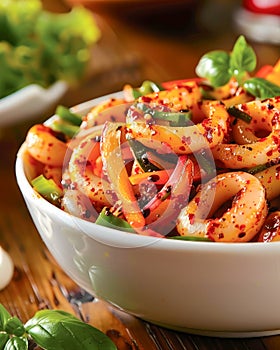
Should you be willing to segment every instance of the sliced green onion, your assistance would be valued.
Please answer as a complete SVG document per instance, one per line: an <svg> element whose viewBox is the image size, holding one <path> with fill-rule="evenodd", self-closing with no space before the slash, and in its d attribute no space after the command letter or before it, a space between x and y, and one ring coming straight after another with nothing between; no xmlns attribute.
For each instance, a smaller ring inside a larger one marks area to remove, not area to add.
<svg viewBox="0 0 280 350"><path fill-rule="evenodd" d="M136 88L132 89L132 94L134 98L134 99L138 99L140 97L154 92L158 92L164 90L164 89L161 85L154 82L153 81L145 80L139 88Z"/></svg>
<svg viewBox="0 0 280 350"><path fill-rule="evenodd" d="M124 231L128 232L135 233L135 232L128 222L114 215L105 207L106 208L103 208L95 222L96 224L107 227Z"/></svg>
<svg viewBox="0 0 280 350"><path fill-rule="evenodd" d="M162 91L163 89L164 88L160 85L154 82L149 80L145 80L140 87L139 90L142 96L146 95L150 93Z"/></svg>
<svg viewBox="0 0 280 350"><path fill-rule="evenodd" d="M190 124L191 119L192 115L191 111L182 112L160 111L156 109L149 107L147 104L139 102L135 104L136 108L142 111L143 113L151 115L153 119L167 120L170 124L170 126L186 126Z"/></svg>
<svg viewBox="0 0 280 350"><path fill-rule="evenodd" d="M61 188L55 183L53 179L48 179L43 175L39 175L38 177L34 178L31 182L32 185L35 190L46 199L52 203L56 205L59 205L59 201L63 194L63 192Z"/></svg>
<svg viewBox="0 0 280 350"><path fill-rule="evenodd" d="M151 149L146 148L143 144L135 139L128 139L128 143L135 158L141 168L144 172L149 172L162 170L148 160L147 151Z"/></svg>
<svg viewBox="0 0 280 350"><path fill-rule="evenodd" d="M266 169L267 169L267 165L265 164L261 164L263 165L258 165L247 170L247 172L253 175L257 173Z"/></svg>
<svg viewBox="0 0 280 350"><path fill-rule="evenodd" d="M61 105L59 105L56 109L56 115L60 117L62 119L74 125L79 126L81 125L82 120L81 116L78 115L70 111L68 108Z"/></svg>
<svg viewBox="0 0 280 350"><path fill-rule="evenodd" d="M252 118L250 115L245 112L240 110L234 106L232 106L227 109L227 110L229 114L233 116L246 122L246 123L250 123Z"/></svg>
<svg viewBox="0 0 280 350"><path fill-rule="evenodd" d="M178 240L193 241L204 241L211 242L213 241L206 237L190 236L169 236L171 237L167 237L165 238Z"/></svg>
<svg viewBox="0 0 280 350"><path fill-rule="evenodd" d="M57 132L60 132L71 138L72 138L78 133L80 129L78 126L69 124L62 121L54 121L53 123L49 125L51 129Z"/></svg>

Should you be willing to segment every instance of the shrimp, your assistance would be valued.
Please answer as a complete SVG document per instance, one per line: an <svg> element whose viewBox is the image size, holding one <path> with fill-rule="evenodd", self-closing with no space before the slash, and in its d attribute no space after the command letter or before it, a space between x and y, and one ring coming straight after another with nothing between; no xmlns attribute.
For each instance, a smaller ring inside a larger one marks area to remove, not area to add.
<svg viewBox="0 0 280 350"><path fill-rule="evenodd" d="M216 242L246 242L252 240L262 227L267 213L267 206L264 188L260 182L255 176L245 172L231 172L218 175L202 187L186 207L180 212L177 222L177 229L180 235L187 236L207 237ZM221 206L227 201L231 201L231 207L226 210L221 216L214 217L214 215Z"/></svg>
<svg viewBox="0 0 280 350"><path fill-rule="evenodd" d="M269 136L259 138L256 142L249 143L243 145L222 143L215 146L212 151L215 159L220 166L232 169L250 168L259 165L265 164L269 162L279 160L280 154L280 96L262 101L257 100L237 106L239 108L243 111L249 114L252 118L250 126L254 130L258 130L261 128L269 131Z"/></svg>
<svg viewBox="0 0 280 350"><path fill-rule="evenodd" d="M94 131L85 137L73 151L72 155L71 155L67 170L63 174L63 179L65 183L71 183L71 186L78 190L88 197L96 208L100 209L105 206L109 206L112 200L111 197L112 191L109 183L104 179L94 174L93 169L93 165L100 155L100 143L96 139L100 131L99 127L96 131Z"/></svg>
<svg viewBox="0 0 280 350"><path fill-rule="evenodd" d="M110 120L113 121L120 121L125 119L125 114L127 110L131 104L126 102L124 99L110 98L102 102L91 109L88 114L84 117L80 127L83 129L88 129L97 125L100 125Z"/></svg>
<svg viewBox="0 0 280 350"><path fill-rule="evenodd" d="M141 139L141 142L145 144L145 140L150 142L153 141L161 142L167 144L177 154L188 154L207 148L212 148L222 141L228 130L228 122L229 116L223 104L218 101L205 101L201 106L202 111L208 116L200 123L185 127L173 127L158 125L149 125L145 123L139 123L135 122L126 125L126 131L129 136L134 138Z"/></svg>
<svg viewBox="0 0 280 350"><path fill-rule="evenodd" d="M55 132L50 128L42 124L36 124L30 128L27 134L26 139L26 148L30 155L38 161L43 163L49 165L56 167L62 167L64 160L65 155L68 147L66 143L60 140L55 136Z"/></svg>
<svg viewBox="0 0 280 350"><path fill-rule="evenodd" d="M270 167L255 174L255 175L259 180L265 189L266 193L266 196L269 201L273 200L278 197L280 196L280 164L278 164Z"/></svg>
<svg viewBox="0 0 280 350"><path fill-rule="evenodd" d="M174 111L191 111L194 117L201 116L202 114L200 108L200 101L202 100L202 96L200 88L197 82L193 81L187 81L189 82L184 82L176 86L169 90L169 89L144 95L138 98L135 102L140 102L148 104L151 108L155 108L159 106L166 107Z"/></svg>

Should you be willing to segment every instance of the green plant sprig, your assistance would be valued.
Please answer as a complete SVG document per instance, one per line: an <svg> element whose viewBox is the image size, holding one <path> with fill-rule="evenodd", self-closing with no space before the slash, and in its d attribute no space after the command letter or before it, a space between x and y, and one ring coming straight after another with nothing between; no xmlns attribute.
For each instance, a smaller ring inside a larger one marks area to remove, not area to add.
<svg viewBox="0 0 280 350"><path fill-rule="evenodd" d="M100 350L104 349L109 350L118 350L113 342L101 331L82 321L71 314L60 310L40 310L30 319L24 325L17 316L12 316L1 303L0 305L0 350L28 350L28 346L29 340L33 340L37 345L46 350Z"/></svg>
<svg viewBox="0 0 280 350"><path fill-rule="evenodd" d="M231 52L227 52L222 50L217 50L211 51L202 56L196 67L196 74L200 77L207 79L214 88L220 87L225 85L229 82L231 78L235 78L239 85L239 86L243 87L246 92L258 98L263 99L274 97L280 95L280 86L274 84L263 78L257 77L253 77L251 78L249 73L253 72L256 68L257 62L257 58L253 49L246 41L245 37L241 34L235 43Z"/></svg>

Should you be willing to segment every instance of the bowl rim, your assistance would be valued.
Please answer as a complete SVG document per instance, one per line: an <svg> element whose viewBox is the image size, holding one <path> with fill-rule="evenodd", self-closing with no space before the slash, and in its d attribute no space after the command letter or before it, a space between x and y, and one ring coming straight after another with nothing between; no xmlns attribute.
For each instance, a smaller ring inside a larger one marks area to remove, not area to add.
<svg viewBox="0 0 280 350"><path fill-rule="evenodd" d="M91 238L99 240L108 245L113 245L119 248L136 248L144 244L158 249L175 250L184 250L182 251L193 250L203 252L230 253L244 253L253 252L261 250L264 251L269 249L269 253L275 249L279 250L280 241L269 244L265 242L211 242L189 241L161 238L135 234L130 233L123 231L101 226L74 216L53 205L41 196L35 191L27 178L25 173L23 156L26 149L26 145L24 141L17 152L15 163L15 170L16 180L19 188L22 193L23 197L37 206L45 212L52 214L59 217L64 221L75 220L79 225L83 226L86 230L85 234ZM93 106L111 97L115 98L123 96L123 91L112 93L86 101L72 107L71 109L73 112L82 114L87 112ZM102 236L92 230L96 225L111 233L110 235ZM53 115L45 121L46 125L56 115Z"/></svg>

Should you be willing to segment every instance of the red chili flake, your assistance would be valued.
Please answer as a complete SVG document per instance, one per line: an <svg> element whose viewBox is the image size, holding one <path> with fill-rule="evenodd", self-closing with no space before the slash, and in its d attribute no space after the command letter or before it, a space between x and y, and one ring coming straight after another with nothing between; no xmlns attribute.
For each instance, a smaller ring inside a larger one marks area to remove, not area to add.
<svg viewBox="0 0 280 350"><path fill-rule="evenodd" d="M189 145L191 144L191 138L192 137L188 136L189 137L183 136L181 140L182 142L183 143Z"/></svg>
<svg viewBox="0 0 280 350"><path fill-rule="evenodd" d="M280 144L280 142L279 137L278 137L274 135L272 135L273 142L276 144Z"/></svg>
<svg viewBox="0 0 280 350"><path fill-rule="evenodd" d="M265 154L269 157L272 156L273 152L272 150L269 151Z"/></svg>
<svg viewBox="0 0 280 350"><path fill-rule="evenodd" d="M280 122L280 112L278 111L276 112L275 113L272 119L271 120L271 124L274 126L279 124Z"/></svg>
<svg viewBox="0 0 280 350"><path fill-rule="evenodd" d="M244 232L240 232L238 235L239 238L242 238L246 236L246 233Z"/></svg>
<svg viewBox="0 0 280 350"><path fill-rule="evenodd" d="M195 220L195 214L188 214L188 217L191 225L193 225Z"/></svg>
<svg viewBox="0 0 280 350"><path fill-rule="evenodd" d="M178 148L182 151L185 151L187 149L183 146L181 146Z"/></svg>
<svg viewBox="0 0 280 350"><path fill-rule="evenodd" d="M141 99L142 101L148 103L152 102L152 98L147 96L142 96Z"/></svg>
<svg viewBox="0 0 280 350"><path fill-rule="evenodd" d="M243 158L242 156L238 155L237 158L238 161L242 162Z"/></svg>

